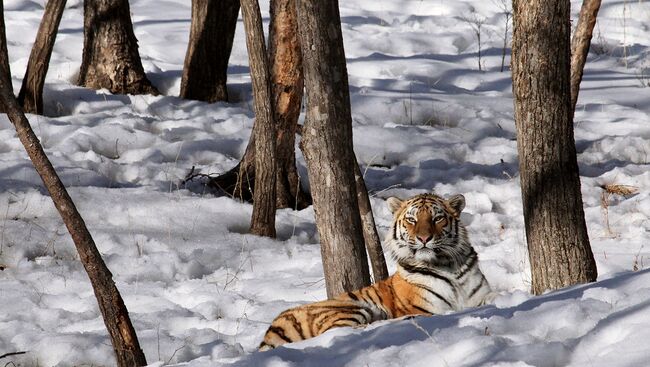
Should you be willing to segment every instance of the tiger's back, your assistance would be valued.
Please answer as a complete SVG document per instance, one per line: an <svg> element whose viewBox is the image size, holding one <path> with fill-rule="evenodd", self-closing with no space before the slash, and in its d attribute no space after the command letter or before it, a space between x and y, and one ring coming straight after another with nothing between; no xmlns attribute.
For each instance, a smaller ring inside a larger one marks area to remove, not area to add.
<svg viewBox="0 0 650 367"><path fill-rule="evenodd" d="M332 299L299 306L282 312L272 323L265 335L259 350L267 350L286 343L294 342L317 336L332 328L347 326L357 327L377 321L412 315L431 315L482 305L491 299L491 290L478 266L478 257L468 240L466 231L460 220L460 213L464 207L464 197L457 195L446 201L435 194L423 194L404 201L389 197L388 203L394 218L385 243L397 263L397 272L385 280L353 292L344 293Z"/></svg>

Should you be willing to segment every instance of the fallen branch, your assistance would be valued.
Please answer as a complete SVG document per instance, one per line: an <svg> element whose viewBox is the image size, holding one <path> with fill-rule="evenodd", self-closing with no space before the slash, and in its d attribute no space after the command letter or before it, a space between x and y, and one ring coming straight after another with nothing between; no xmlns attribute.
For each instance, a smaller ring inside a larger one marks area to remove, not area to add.
<svg viewBox="0 0 650 367"><path fill-rule="evenodd" d="M0 359L11 356L26 354L28 352L24 351L20 351L18 352L12 352L1 355L0 354Z"/></svg>

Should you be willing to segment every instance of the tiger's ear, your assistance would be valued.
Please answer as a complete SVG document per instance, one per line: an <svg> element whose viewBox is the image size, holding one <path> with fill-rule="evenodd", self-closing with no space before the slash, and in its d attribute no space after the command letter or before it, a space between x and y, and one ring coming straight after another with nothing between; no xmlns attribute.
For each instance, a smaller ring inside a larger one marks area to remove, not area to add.
<svg viewBox="0 0 650 367"><path fill-rule="evenodd" d="M389 197L386 201L388 205L389 210L394 214L399 210L402 205L403 202L404 201L396 197Z"/></svg>
<svg viewBox="0 0 650 367"><path fill-rule="evenodd" d="M448 203L451 208L455 211L457 215L461 215L460 214L465 207L465 198L463 195L459 194L455 195L448 199Z"/></svg>

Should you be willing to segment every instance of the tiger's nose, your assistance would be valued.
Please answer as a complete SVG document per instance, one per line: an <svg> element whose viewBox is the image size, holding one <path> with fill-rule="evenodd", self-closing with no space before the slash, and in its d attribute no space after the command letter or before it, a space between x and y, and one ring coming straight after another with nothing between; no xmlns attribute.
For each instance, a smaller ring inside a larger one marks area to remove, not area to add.
<svg viewBox="0 0 650 367"><path fill-rule="evenodd" d="M433 237L432 235L425 236L417 235L417 237L421 243L425 244L429 242Z"/></svg>

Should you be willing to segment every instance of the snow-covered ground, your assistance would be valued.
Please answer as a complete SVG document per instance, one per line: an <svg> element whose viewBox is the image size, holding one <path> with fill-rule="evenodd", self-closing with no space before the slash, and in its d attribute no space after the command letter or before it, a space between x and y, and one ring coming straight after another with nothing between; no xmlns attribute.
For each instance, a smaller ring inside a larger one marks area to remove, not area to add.
<svg viewBox="0 0 650 367"><path fill-rule="evenodd" d="M390 195L405 197L433 189L441 194L463 193L468 200L464 218L488 280L500 294L494 305L453 314L377 323L365 329L338 329L314 339L265 353L254 352L271 320L287 307L325 298L318 238L311 207L302 211L280 210L277 215L278 240L247 235L252 206L204 191L199 183L178 187L193 165L205 173L222 173L236 164L246 146L253 120L250 82L242 23L238 24L229 77L232 103L206 104L177 98L190 24L189 0L131 0L131 10L144 67L164 96L115 96L74 86L82 48L82 0L70 0L63 18L45 88L46 116L30 116L30 121L84 217L124 297L148 361L154 365L325 366L644 366L650 361L650 244L649 154L650 150L650 64L648 60L650 4L644 1L603 1L576 113L576 139L588 229L600 276L599 282L532 297L520 197L510 72L500 72L505 17L497 0L341 0L341 11L351 90L355 148L366 175L379 230L384 234L391 219L383 200ZM5 116L0 119L0 282L0 354L25 350L27 354L0 359L21 366L114 366L112 349L88 281L67 232ZM14 89L18 91L42 12L43 1L6 0L4 4ZM601 197L603 184L625 184L639 188L637 195L607 198L607 223ZM478 46L470 21L482 21L482 71L478 71ZM268 21L268 1L263 1L264 18ZM571 1L576 17L580 1Z"/></svg>

